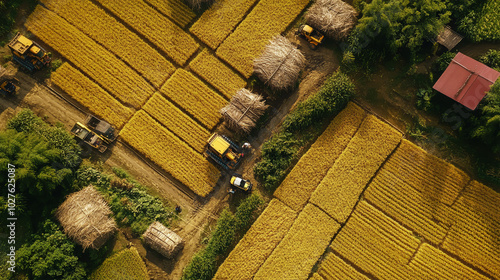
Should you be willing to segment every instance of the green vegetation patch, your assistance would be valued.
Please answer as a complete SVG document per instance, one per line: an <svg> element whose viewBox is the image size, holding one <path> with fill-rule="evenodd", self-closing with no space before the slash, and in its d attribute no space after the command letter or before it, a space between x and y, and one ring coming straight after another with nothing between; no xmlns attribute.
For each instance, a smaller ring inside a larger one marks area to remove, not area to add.
<svg viewBox="0 0 500 280"><path fill-rule="evenodd" d="M124 279L137 280L149 280L147 269L137 250L133 247L123 250L106 259L100 267L89 277L93 280L120 280Z"/></svg>
<svg viewBox="0 0 500 280"><path fill-rule="evenodd" d="M496 0L489 0L479 9L473 10L460 22L459 26L459 30L465 33L468 37L474 41L478 42L483 41L496 41L500 40L500 1Z"/></svg>

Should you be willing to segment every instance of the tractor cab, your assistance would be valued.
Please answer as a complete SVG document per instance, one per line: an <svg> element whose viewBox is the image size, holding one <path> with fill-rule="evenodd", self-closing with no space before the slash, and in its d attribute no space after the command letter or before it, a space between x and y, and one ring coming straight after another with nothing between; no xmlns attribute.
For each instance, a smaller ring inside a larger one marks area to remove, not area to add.
<svg viewBox="0 0 500 280"><path fill-rule="evenodd" d="M206 155L211 158L223 168L227 170L231 169L235 169L242 157L241 151L240 147L230 140L228 137L214 133L209 139L207 148L205 152Z"/></svg>
<svg viewBox="0 0 500 280"><path fill-rule="evenodd" d="M311 27L311 26L307 25L303 24L305 25L300 25L298 29L297 34L303 37L309 42L311 49L315 49L317 48L319 44L321 44L324 38L324 35L323 35L319 32Z"/></svg>
<svg viewBox="0 0 500 280"><path fill-rule="evenodd" d="M13 60L24 68L31 72L42 69L43 67L47 67L50 63L51 59L47 53L37 44L19 33L18 32L8 45L11 50L13 56Z"/></svg>
<svg viewBox="0 0 500 280"><path fill-rule="evenodd" d="M105 144L104 140L100 136L93 132L88 128L84 125L78 122L73 126L73 127L70 132L75 136L92 147L96 149L100 152L103 153L107 150L107 146Z"/></svg>

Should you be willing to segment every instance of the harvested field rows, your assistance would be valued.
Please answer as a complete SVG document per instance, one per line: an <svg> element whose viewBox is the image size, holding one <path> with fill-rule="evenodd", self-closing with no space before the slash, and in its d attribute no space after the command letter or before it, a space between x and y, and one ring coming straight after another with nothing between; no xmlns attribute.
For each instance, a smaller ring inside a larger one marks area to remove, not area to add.
<svg viewBox="0 0 500 280"><path fill-rule="evenodd" d="M279 187L274 193L274 196L278 198L290 207L296 211L302 210L311 195L348 144L358 129L363 120L366 115L365 111L353 103L349 103L347 107L334 119L328 127L298 162Z"/></svg>
<svg viewBox="0 0 500 280"><path fill-rule="evenodd" d="M182 69L178 69L159 91L162 93L193 116L210 130L219 122L220 118L219 110L226 105L227 101L207 86L201 81L190 73Z"/></svg>
<svg viewBox="0 0 500 280"><path fill-rule="evenodd" d="M257 0L219 0L212 4L212 6L206 11L201 16L193 25L190 29L190 32L196 36L211 48L216 49L225 38L231 33L238 23L242 20L246 13Z"/></svg>
<svg viewBox="0 0 500 280"><path fill-rule="evenodd" d="M53 11L86 34L122 59L158 88L164 83L168 76L172 74L175 70L174 66L138 36L132 32L103 10L88 0L70 1L43 0L42 3L48 8ZM86 16L81 16L83 11Z"/></svg>
<svg viewBox="0 0 500 280"><path fill-rule="evenodd" d="M237 245L219 268L214 279L251 279L262 265L289 230L298 214L277 199L273 199L264 211Z"/></svg>
<svg viewBox="0 0 500 280"><path fill-rule="evenodd" d="M164 126L188 144L198 152L202 153L207 140L210 136L209 131L202 127L165 98L160 93L155 93L151 99L146 103L143 109Z"/></svg>
<svg viewBox="0 0 500 280"><path fill-rule="evenodd" d="M272 0L260 0L259 2L236 29L220 46L217 50L217 55L231 65L247 78L253 73L253 60L260 55L266 45L274 36L279 34L285 30L295 19L299 15L309 2L309 0L284 0L280 1Z"/></svg>
<svg viewBox="0 0 500 280"><path fill-rule="evenodd" d="M189 58L198 49L198 45L193 38L174 23L141 0L96 0L133 28L140 34L149 40L163 51L173 60L180 65L183 65Z"/></svg>
<svg viewBox="0 0 500 280"><path fill-rule="evenodd" d="M171 19L182 27L184 27L197 16L182 0L143 0L156 8L156 9Z"/></svg>
<svg viewBox="0 0 500 280"><path fill-rule="evenodd" d="M163 127L146 113L141 110L136 113L120 132L120 136L129 144L154 162L182 183L199 195L204 197L211 192L217 181L220 175L219 171L201 155L196 152L186 144L165 128Z"/></svg>
<svg viewBox="0 0 500 280"><path fill-rule="evenodd" d="M401 139L402 135L396 130L372 115L368 115L364 120L359 129L333 166L319 185L312 195L310 201L315 204L326 212L340 223L344 223L351 213L361 194L365 187L391 152L395 149Z"/></svg>
<svg viewBox="0 0 500 280"><path fill-rule="evenodd" d="M52 83L62 89L74 99L94 113L96 115L110 123L119 129L131 118L135 111L124 106L100 87L76 69L65 62L62 66L57 69L51 76Z"/></svg>
<svg viewBox="0 0 500 280"><path fill-rule="evenodd" d="M298 216L294 223L286 235L259 270L253 279L306 279L315 264L328 246L335 233L339 230L340 225L336 222L320 209L312 204L308 204Z"/></svg>
<svg viewBox="0 0 500 280"><path fill-rule="evenodd" d="M388 170L396 176L413 187L422 192L432 194L441 201L447 205L451 205L461 191L470 180L469 176L462 171L451 164L428 153L414 144L404 139L401 144L384 168Z"/></svg>
<svg viewBox="0 0 500 280"><path fill-rule="evenodd" d="M229 99L240 89L246 86L246 81L241 78L217 58L206 50L203 50L189 65L192 71L197 74L227 97Z"/></svg>
<svg viewBox="0 0 500 280"><path fill-rule="evenodd" d="M314 275L312 279L323 280L321 279L336 280L369 280L369 278L364 275L351 266L345 262L340 258L331 252L321 263L321 265L317 272Z"/></svg>
<svg viewBox="0 0 500 280"><path fill-rule="evenodd" d="M56 14L40 6L38 6L28 19L25 24L29 31L42 40L54 49L102 86L103 88L125 104L130 104L138 109L154 92L154 88L123 62Z"/></svg>

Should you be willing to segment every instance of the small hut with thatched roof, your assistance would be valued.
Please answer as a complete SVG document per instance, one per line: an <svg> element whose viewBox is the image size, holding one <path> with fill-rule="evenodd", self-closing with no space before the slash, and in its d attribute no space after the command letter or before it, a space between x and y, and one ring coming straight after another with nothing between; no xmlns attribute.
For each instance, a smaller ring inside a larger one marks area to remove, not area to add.
<svg viewBox="0 0 500 280"><path fill-rule="evenodd" d="M173 257L177 252L183 248L184 242L182 238L174 232L166 227L162 224L159 221L153 222L142 236L143 240L147 245L167 258Z"/></svg>
<svg viewBox="0 0 500 280"><path fill-rule="evenodd" d="M254 93L244 88L242 88L233 96L229 104L223 108L222 108L220 112L229 127L236 130L240 130L247 133L251 131L255 127L256 123L268 107L265 103L262 96Z"/></svg>
<svg viewBox="0 0 500 280"><path fill-rule="evenodd" d="M436 41L440 44L444 46L449 50L451 50L457 46L463 39L463 36L452 30L450 26L444 26L438 35L436 39Z"/></svg>
<svg viewBox="0 0 500 280"><path fill-rule="evenodd" d="M268 85L273 89L282 90L289 88L294 85L298 78L301 70L302 70L305 64L305 57L288 39L282 36L277 36L269 42L260 56L254 60L254 71L258 78Z"/></svg>
<svg viewBox="0 0 500 280"><path fill-rule="evenodd" d="M81 245L85 249L89 247L94 249L98 249L113 235L117 228L115 221L109 215L112 213L102 195L91 185L83 189L68 196L66 200L59 206L56 213L56 217L64 228L64 232L77 243Z"/></svg>
<svg viewBox="0 0 500 280"><path fill-rule="evenodd" d="M328 37L332 38L339 41L346 39L351 31L357 23L357 11L352 6L341 0L316 0L314 4L309 8L305 16L307 23L322 32Z"/></svg>

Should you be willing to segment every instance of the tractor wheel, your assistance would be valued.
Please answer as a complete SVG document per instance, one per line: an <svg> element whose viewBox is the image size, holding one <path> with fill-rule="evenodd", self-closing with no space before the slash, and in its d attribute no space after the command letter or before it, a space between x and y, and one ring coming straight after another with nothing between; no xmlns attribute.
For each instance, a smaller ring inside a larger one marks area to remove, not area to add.
<svg viewBox="0 0 500 280"><path fill-rule="evenodd" d="M310 42L309 46L311 50L316 50L318 47L319 46L311 43Z"/></svg>

